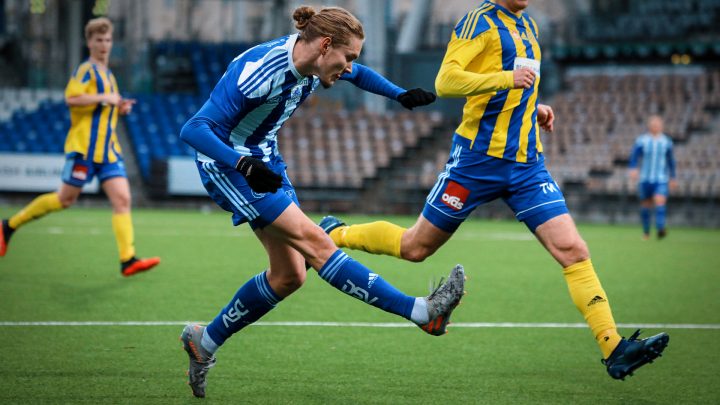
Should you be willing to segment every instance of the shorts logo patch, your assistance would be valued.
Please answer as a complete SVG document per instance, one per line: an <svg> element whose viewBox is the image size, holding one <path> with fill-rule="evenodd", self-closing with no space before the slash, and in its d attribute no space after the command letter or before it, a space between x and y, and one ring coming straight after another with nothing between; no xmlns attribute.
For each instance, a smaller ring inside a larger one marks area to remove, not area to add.
<svg viewBox="0 0 720 405"><path fill-rule="evenodd" d="M553 182L544 182L546 183L541 183L539 186L541 187L544 194L547 194L548 192L553 193L557 192L558 190L555 183Z"/></svg>
<svg viewBox="0 0 720 405"><path fill-rule="evenodd" d="M442 202L446 205L452 209L456 211L460 211L463 207L469 195L470 191L464 187L457 183L453 181L449 181L446 187L444 192L441 197Z"/></svg>
<svg viewBox="0 0 720 405"><path fill-rule="evenodd" d="M78 180L84 181L87 179L88 167L80 164L75 164L73 167L71 177Z"/></svg>

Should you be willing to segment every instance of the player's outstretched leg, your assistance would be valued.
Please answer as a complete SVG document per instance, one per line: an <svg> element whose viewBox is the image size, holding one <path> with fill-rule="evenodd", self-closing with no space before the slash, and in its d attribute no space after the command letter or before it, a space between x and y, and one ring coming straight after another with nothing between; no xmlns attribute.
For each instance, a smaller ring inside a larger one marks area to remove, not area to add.
<svg viewBox="0 0 720 405"><path fill-rule="evenodd" d="M348 226L345 222L334 216L325 216L318 225L326 232L338 247L364 251L369 253L393 256L399 258L403 258L401 254L401 243L403 235L407 229L386 221L378 221L367 223Z"/></svg>
<svg viewBox="0 0 720 405"><path fill-rule="evenodd" d="M153 257L144 259L140 258L133 257L128 260L121 263L121 274L126 277L134 275L141 272L147 271L151 269L159 264L161 260L159 257Z"/></svg>
<svg viewBox="0 0 720 405"><path fill-rule="evenodd" d="M440 282L439 284L430 295L424 298L426 300L429 317L429 322L417 325L424 331L435 336L439 336L447 333L446 328L450 320L450 316L459 303L461 298L465 294L464 287L465 276L463 266L458 264L454 267L445 283Z"/></svg>
<svg viewBox="0 0 720 405"><path fill-rule="evenodd" d="M414 308L418 306L417 301L419 301L427 307L428 317L422 321L416 321L411 315L410 319L426 332L435 336L439 336L447 333L447 326L449 322L451 313L459 303L461 298L465 294L464 287L465 276L463 266L458 264L453 269L449 275L446 283L440 282L438 286L433 290L429 296L422 298L417 298ZM333 216L326 216L317 224L328 234L338 228L348 226L341 220ZM418 310L413 313L417 314Z"/></svg>
<svg viewBox="0 0 720 405"><path fill-rule="evenodd" d="M2 224L0 230L0 257L5 256L10 239L14 231L14 229L10 227L7 219L3 219Z"/></svg>
<svg viewBox="0 0 720 405"><path fill-rule="evenodd" d="M0 258L6 254L10 238L15 231L28 222L41 218L48 214L65 208L60 200L59 194L55 192L39 195L21 210L9 218L2 220L2 229L0 235ZM81 189L77 187L77 194L79 195ZM70 189L69 194L75 193ZM74 187L67 186L71 189Z"/></svg>
<svg viewBox="0 0 720 405"><path fill-rule="evenodd" d="M436 336L444 334L450 315L459 302L464 292L464 283L465 279L463 267L458 265L452 270L446 283L441 285L427 297L419 297L409 296L400 291L385 280L381 276L350 257L339 249L326 262L318 272L319 276L335 288L348 295L380 309L398 315L415 323L428 333Z"/></svg>
<svg viewBox="0 0 720 405"><path fill-rule="evenodd" d="M616 348L607 359L602 360L602 364L606 365L608 374L615 379L624 380L627 375L633 376L634 370L648 363L652 363L657 358L661 356L669 341L669 335L665 332L640 340L637 339L641 331L638 330L628 339L623 338Z"/></svg>
<svg viewBox="0 0 720 405"><path fill-rule="evenodd" d="M206 378L209 369L215 365L216 361L215 356L204 349L201 343L202 338L205 327L198 324L190 324L185 326L180 338L183 343L183 347L189 357L188 382L195 397L201 398L205 398L205 390L207 385Z"/></svg>

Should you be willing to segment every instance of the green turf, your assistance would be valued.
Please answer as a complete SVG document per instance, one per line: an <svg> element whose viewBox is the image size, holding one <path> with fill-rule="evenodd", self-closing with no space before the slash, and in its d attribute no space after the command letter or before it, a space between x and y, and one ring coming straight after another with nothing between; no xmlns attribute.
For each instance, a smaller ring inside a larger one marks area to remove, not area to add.
<svg viewBox="0 0 720 405"><path fill-rule="evenodd" d="M491 404L542 403L717 403L720 399L720 330L669 330L672 339L665 356L623 383L609 379L599 361L600 355L587 329L454 328L448 336L430 337L416 328L351 328L254 326L231 338L219 353L217 367L210 372L207 403L369 403L486 403ZM247 226L232 228L227 215L218 212L136 210L134 216L138 254L162 256L162 265L152 272L127 279L120 277L109 211L77 208L31 223L14 235L8 255L0 260L0 321L209 321L245 281L268 265L263 251ZM172 403L198 403L183 382L187 359L177 339L182 326L1 326L0 403ZM356 257L408 294L425 295L429 280L445 275L455 263L464 263L469 277L466 297L454 316L454 322L582 322L570 300L560 269L520 223L468 221L438 254L419 264L352 252ZM672 228L667 240L642 242L637 226L580 226L619 323L720 324L718 289L720 285L720 231ZM336 291L312 274L304 287L265 317L263 321L399 322L398 318L369 307ZM10 207L0 207L0 217L14 212ZM414 218L392 218L408 226ZM353 217L351 223L369 218Z"/></svg>

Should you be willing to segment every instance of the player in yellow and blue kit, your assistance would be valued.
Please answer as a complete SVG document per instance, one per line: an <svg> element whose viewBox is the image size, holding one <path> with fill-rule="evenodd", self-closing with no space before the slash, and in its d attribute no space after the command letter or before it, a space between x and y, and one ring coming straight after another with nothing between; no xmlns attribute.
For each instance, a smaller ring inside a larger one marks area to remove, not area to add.
<svg viewBox="0 0 720 405"><path fill-rule="evenodd" d="M108 18L96 18L88 22L85 28L85 34L90 57L77 68L70 79L65 91L65 98L70 110L71 124L65 143L66 162L62 174L62 185L58 191L39 196L18 213L2 222L2 231L0 235L0 256L5 256L10 238L17 229L28 222L52 212L67 208L74 204L81 192L83 185L97 176L113 207L112 224L118 247L122 275L127 276L151 269L160 262L159 258L140 259L135 256L134 235L130 212L130 190L121 155L121 149L115 131L119 113L123 115L131 112L134 100L121 98L116 80L107 65L112 47L112 24Z"/></svg>
<svg viewBox="0 0 720 405"><path fill-rule="evenodd" d="M586 244L580 236L568 211L563 194L545 167L539 128L552 132L555 117L551 107L537 103L540 77L541 51L538 42L539 29L534 20L524 13L529 0L498 0L494 2L487 1L464 16L455 27L436 81L438 95L444 97L466 97L462 121L454 133L450 156L444 170L428 195L424 209L414 226L406 229L385 221L347 226L335 217L325 217L321 224L338 246L364 250L372 253L387 254L413 261L422 261L446 242L473 210L483 203L502 198L562 267L573 301L588 323L603 354L603 360L611 377L620 379L660 355L670 338L664 333L638 341L637 334L626 340L618 334L606 295L596 275Z"/></svg>

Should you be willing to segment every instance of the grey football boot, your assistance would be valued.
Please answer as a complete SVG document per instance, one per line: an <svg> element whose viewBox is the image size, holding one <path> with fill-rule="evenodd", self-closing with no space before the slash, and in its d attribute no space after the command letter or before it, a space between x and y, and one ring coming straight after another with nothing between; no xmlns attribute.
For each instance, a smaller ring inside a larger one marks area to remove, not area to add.
<svg viewBox="0 0 720 405"><path fill-rule="evenodd" d="M197 324L188 324L185 327L179 339L183 342L183 347L189 357L188 384L192 389L194 397L205 398L205 389L207 385L206 376L210 368L214 366L216 362L215 356L208 352L202 347L201 342L205 326Z"/></svg>
<svg viewBox="0 0 720 405"><path fill-rule="evenodd" d="M424 298L426 300L429 316L429 322L425 324L417 324L421 329L427 333L438 337L447 333L446 328L450 320L450 316L459 303L465 292L464 289L465 275L463 266L458 264L452 270L445 283L441 280L439 284L430 295Z"/></svg>

